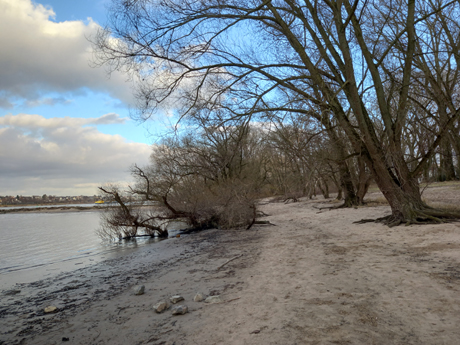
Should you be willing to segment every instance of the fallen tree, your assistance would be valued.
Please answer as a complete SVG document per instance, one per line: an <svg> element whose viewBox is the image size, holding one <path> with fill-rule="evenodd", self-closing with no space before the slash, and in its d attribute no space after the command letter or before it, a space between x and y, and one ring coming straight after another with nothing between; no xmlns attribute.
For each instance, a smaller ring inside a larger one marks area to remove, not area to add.
<svg viewBox="0 0 460 345"><path fill-rule="evenodd" d="M219 129L207 128L199 135L195 133L178 138L170 138L161 145L155 145L151 157L151 164L145 167L132 166L131 173L136 182L124 191L115 186L98 187L107 197L116 203L118 207L108 207L102 214L101 227L98 232L102 238L129 239L141 236L149 236L168 237L168 226L173 222L182 222L186 228L196 230L215 228L225 229L234 228L249 228L255 223L256 213L256 198L260 196L260 189L264 179L260 177L261 167L259 163L260 156L251 154L250 147L253 143L249 129L246 125L239 126L221 127ZM208 139L212 135L212 141L202 140L203 135Z"/></svg>

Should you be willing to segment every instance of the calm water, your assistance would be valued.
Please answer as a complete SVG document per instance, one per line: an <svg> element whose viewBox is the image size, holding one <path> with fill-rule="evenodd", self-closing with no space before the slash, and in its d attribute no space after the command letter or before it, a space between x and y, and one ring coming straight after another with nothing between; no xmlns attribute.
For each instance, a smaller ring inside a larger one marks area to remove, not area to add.
<svg viewBox="0 0 460 345"><path fill-rule="evenodd" d="M0 214L0 289L10 287L16 283L29 282L48 277L64 271L76 269L107 259L116 257L130 252L139 246L150 244L157 241L156 239L144 238L133 241L103 243L94 231L99 227L99 212L66 212L60 213Z"/></svg>

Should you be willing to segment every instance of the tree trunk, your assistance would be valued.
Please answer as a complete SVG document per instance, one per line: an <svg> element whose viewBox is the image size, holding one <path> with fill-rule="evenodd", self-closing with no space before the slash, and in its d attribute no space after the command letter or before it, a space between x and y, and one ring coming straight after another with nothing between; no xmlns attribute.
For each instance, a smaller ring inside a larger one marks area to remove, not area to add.
<svg viewBox="0 0 460 345"><path fill-rule="evenodd" d="M337 195L336 200L342 200L342 189L340 183L338 182L336 177L334 173L333 172L330 176L332 181L334 184L337 190Z"/></svg>
<svg viewBox="0 0 460 345"><path fill-rule="evenodd" d="M321 178L319 181L319 185L323 195L325 199L329 199L329 186L327 182L324 178Z"/></svg>
<svg viewBox="0 0 460 345"><path fill-rule="evenodd" d="M340 181L341 185L344 195L344 203L341 207L351 207L359 205L359 200L356 194L355 189L350 171L346 162L342 160L338 162L339 167Z"/></svg>
<svg viewBox="0 0 460 345"><path fill-rule="evenodd" d="M362 157L358 157L358 166L359 170L358 181L357 196L359 204L363 204L364 198L367 193L372 177L367 173L365 163Z"/></svg>
<svg viewBox="0 0 460 345"><path fill-rule="evenodd" d="M374 178L379 188L389 203L392 211L392 216L379 219L390 227L404 224L438 223L442 223L444 219L454 219L459 218L460 214L436 209L430 207L422 200L419 185L417 179L408 177L407 173L405 179L401 178L397 179L395 175L389 170L373 170ZM399 181L405 181L401 184Z"/></svg>
<svg viewBox="0 0 460 345"><path fill-rule="evenodd" d="M343 146L342 142L328 120L326 119L323 120L323 125L325 125L328 135L331 139L331 144L335 151L336 157L336 163L338 167L340 179L340 185L344 195L344 204L340 207L351 207L359 205L359 201L355 191L355 187L353 183L353 179L346 160L347 154Z"/></svg>
<svg viewBox="0 0 460 345"><path fill-rule="evenodd" d="M446 136L440 146L441 151L440 154L440 168L438 174L437 180L441 182L446 181L451 181L456 179L454 163L453 161L452 148L448 139L450 139Z"/></svg>

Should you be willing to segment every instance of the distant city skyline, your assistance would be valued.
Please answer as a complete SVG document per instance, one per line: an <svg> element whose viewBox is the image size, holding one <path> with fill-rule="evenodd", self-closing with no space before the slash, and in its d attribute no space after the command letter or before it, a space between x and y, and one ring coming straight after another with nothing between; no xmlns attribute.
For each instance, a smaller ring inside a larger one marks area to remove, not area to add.
<svg viewBox="0 0 460 345"><path fill-rule="evenodd" d="M142 165L147 164L154 139L149 133L162 133L168 128L160 121L139 125L128 117L133 106L132 85L121 73L113 73L109 78L104 68L90 68L89 61L92 55L92 47L88 40L105 21L107 0L92 1L48 0L0 0L0 104L0 195L40 195L44 194L67 195L92 195L97 193L97 187L107 182L124 184L130 179L128 171L133 162Z"/></svg>

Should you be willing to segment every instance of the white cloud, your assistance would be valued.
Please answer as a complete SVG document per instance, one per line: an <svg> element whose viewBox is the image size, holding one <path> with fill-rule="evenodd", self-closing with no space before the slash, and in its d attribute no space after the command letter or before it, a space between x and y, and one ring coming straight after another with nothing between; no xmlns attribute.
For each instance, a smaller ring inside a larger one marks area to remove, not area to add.
<svg viewBox="0 0 460 345"><path fill-rule="evenodd" d="M72 100L67 99L64 97L45 97L45 98L30 100L27 101L26 104L27 107L37 107L43 105L47 105L54 106L52 105L62 104L67 105L72 103Z"/></svg>
<svg viewBox="0 0 460 345"><path fill-rule="evenodd" d="M50 104L54 101L43 96L48 92L57 92L71 94L83 94L88 90L107 92L112 96L126 103L133 103L130 83L126 82L126 76L116 72L111 75L110 80L103 68L89 68L89 61L92 56L92 50L91 43L87 40L99 26L90 19L85 23L81 21L68 21L55 23L51 19L55 15L52 9L36 4L29 0L0 0L0 106L11 107L19 100L29 102L29 104L40 103ZM66 102L66 99L55 99L54 102Z"/></svg>
<svg viewBox="0 0 460 345"><path fill-rule="evenodd" d="M39 115L22 114L0 117L0 177L0 195L13 194L68 194L72 195L85 194L93 194L97 192L96 187L107 182L117 182L129 180L128 167L134 163L142 165L147 164L152 148L146 144L127 142L122 136L104 134L98 131L95 125L104 124L122 123L126 119L120 118L117 114L111 113L98 118L55 118L47 119Z"/></svg>
<svg viewBox="0 0 460 345"><path fill-rule="evenodd" d="M95 124L93 125L123 124L129 119L125 118L121 118L117 113L109 113L97 118L70 118L72 117L54 118L48 119L40 115L29 114L7 115L0 117L0 125L6 125L31 129L31 128L38 129L53 128L72 127L88 125Z"/></svg>

